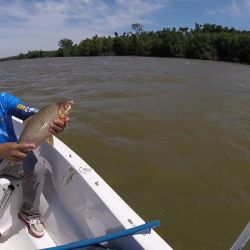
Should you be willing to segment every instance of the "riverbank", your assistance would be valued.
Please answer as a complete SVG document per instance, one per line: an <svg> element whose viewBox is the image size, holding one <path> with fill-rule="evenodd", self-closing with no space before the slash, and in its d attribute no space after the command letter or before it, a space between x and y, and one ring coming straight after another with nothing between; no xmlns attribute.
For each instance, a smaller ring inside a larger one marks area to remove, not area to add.
<svg viewBox="0 0 250 250"><path fill-rule="evenodd" d="M114 36L102 37L95 36L92 38L83 40L78 44L73 44L72 40L66 38L59 41L59 49L52 51L45 51L39 50L31 51L14 56L0 59L0 61L37 58L58 57L91 56L126 56L130 55L134 56L163 57L183 58L233 62L250 64L250 31L241 31L233 28L223 27L221 25L209 24L200 25L195 23L195 29L190 29L186 27L174 28L165 28L160 31L152 31L148 32L141 30L134 33L130 32L124 32L121 36L115 31Z"/></svg>

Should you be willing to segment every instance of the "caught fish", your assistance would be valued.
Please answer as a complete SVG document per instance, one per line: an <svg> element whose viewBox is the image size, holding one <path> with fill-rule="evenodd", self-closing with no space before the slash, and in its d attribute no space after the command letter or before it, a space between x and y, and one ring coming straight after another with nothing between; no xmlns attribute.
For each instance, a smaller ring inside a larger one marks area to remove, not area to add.
<svg viewBox="0 0 250 250"><path fill-rule="evenodd" d="M53 140L52 133L50 129L51 124L56 120L66 121L67 118L74 102L72 100L68 101L64 101L54 104L46 106L37 113L33 115L24 121L24 129L21 134L18 143L33 143L37 148L43 141L47 140L51 144L53 144ZM4 159L0 165L0 171L6 171L10 168L20 165L20 162L11 161L11 162Z"/></svg>
<svg viewBox="0 0 250 250"><path fill-rule="evenodd" d="M74 104L72 100L68 101L65 101L50 105L47 106L43 108L37 113L28 118L24 123L25 123L24 129L21 134L19 139L19 143L31 143L35 144L36 147L40 145L43 141L47 139L51 144L52 133L50 130L50 125L56 120L60 120L65 121L68 116L73 104Z"/></svg>

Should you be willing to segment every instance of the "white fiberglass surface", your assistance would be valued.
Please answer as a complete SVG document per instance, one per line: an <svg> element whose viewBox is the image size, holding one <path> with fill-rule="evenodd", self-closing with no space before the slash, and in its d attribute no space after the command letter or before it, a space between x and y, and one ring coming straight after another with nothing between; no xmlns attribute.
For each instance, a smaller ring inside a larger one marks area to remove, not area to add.
<svg viewBox="0 0 250 250"><path fill-rule="evenodd" d="M27 229L23 223L18 218L18 213L20 208L22 204L22 184L20 180L7 176L0 176L0 187L1 191L0 198L1 203L0 216L0 250L28 250L39 249L52 246L56 245L47 232L42 239L37 239L30 235ZM2 199L3 201L4 192L9 189L3 184L8 181L7 185L11 184L14 188L6 203L2 207ZM42 194L41 199L42 203L44 203L44 197Z"/></svg>
<svg viewBox="0 0 250 250"><path fill-rule="evenodd" d="M95 172L83 161L78 157L74 158L75 154L71 151L67 151L67 148L56 149L44 142L35 152L36 156L45 164L46 168L45 180L43 193L40 204L41 218L46 228L47 233L51 239L51 244L61 245L67 243L79 240L87 239L104 235L124 228L116 218L108 207L104 204L100 198L84 179L80 173L75 169L82 170L86 175L90 175ZM127 238L119 240L113 244L132 246L138 245L137 249L141 249L132 236ZM21 123L14 122L15 129L19 135L21 129ZM70 160L67 160L67 157L70 153ZM59 145L64 144L60 142Z"/></svg>
<svg viewBox="0 0 250 250"><path fill-rule="evenodd" d="M96 237L104 235L108 233L123 229L121 224L93 190L89 186L78 172L76 170L72 175L72 165L59 153L55 149L48 150L49 145L45 144L40 148L41 157L46 157L47 161L47 166L46 177L44 187L44 196L48 205L44 212L43 219L45 222L46 228L52 239L59 245L74 241ZM126 241L127 246L135 244L137 242L131 237L129 237L125 240L120 240L120 243ZM92 170L86 174L90 175ZM75 168L80 167L76 165ZM40 205L44 206L45 203Z"/></svg>
<svg viewBox="0 0 250 250"><path fill-rule="evenodd" d="M101 178L90 166L64 144L55 138L53 147L44 142L35 152L36 156L45 164L46 168L45 180L43 193L40 200L40 211L42 216L42 220L46 228L47 236L38 240L29 235L23 226L4 242L5 247L8 241L8 249L40 249L46 247L65 244L71 242L100 236L126 228L128 228L145 223ZM147 249L171 249L153 230L152 233L147 235L137 235L111 241L108 246L115 249L132 249L136 250ZM14 120L14 126L18 135L20 133L22 125L16 120ZM20 191L17 199L16 214L21 205ZM4 249L4 245L0 245L0 249ZM14 248L15 244L18 248Z"/></svg>

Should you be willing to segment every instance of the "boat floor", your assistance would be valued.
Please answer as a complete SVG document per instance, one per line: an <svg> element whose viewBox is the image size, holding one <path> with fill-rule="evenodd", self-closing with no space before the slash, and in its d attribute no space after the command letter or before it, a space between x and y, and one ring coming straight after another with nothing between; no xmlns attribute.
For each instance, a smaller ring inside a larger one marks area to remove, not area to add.
<svg viewBox="0 0 250 250"><path fill-rule="evenodd" d="M0 237L0 249L3 250L15 250L24 249L29 250L40 249L48 247L55 246L56 245L47 232L45 234L42 238L36 238L29 234L27 227L22 223L24 222L19 221L16 225L14 229L11 229L14 231L8 236L4 236Z"/></svg>

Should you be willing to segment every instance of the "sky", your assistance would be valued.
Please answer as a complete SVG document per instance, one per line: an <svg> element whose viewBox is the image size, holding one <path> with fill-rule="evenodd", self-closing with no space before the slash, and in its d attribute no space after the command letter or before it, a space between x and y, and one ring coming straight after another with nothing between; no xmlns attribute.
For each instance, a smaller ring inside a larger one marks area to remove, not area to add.
<svg viewBox="0 0 250 250"><path fill-rule="evenodd" d="M116 32L121 33L131 31L131 23L139 23L143 25L145 31L152 31L160 30L164 28L194 27L195 23L203 24L210 23L231 27L242 30L250 30L250 0L0 0L0 58L10 56L16 55L20 53L26 53L30 50L53 50L58 49L58 41L64 38L68 38L77 44L84 39L93 37L94 35L103 36L113 35Z"/></svg>

